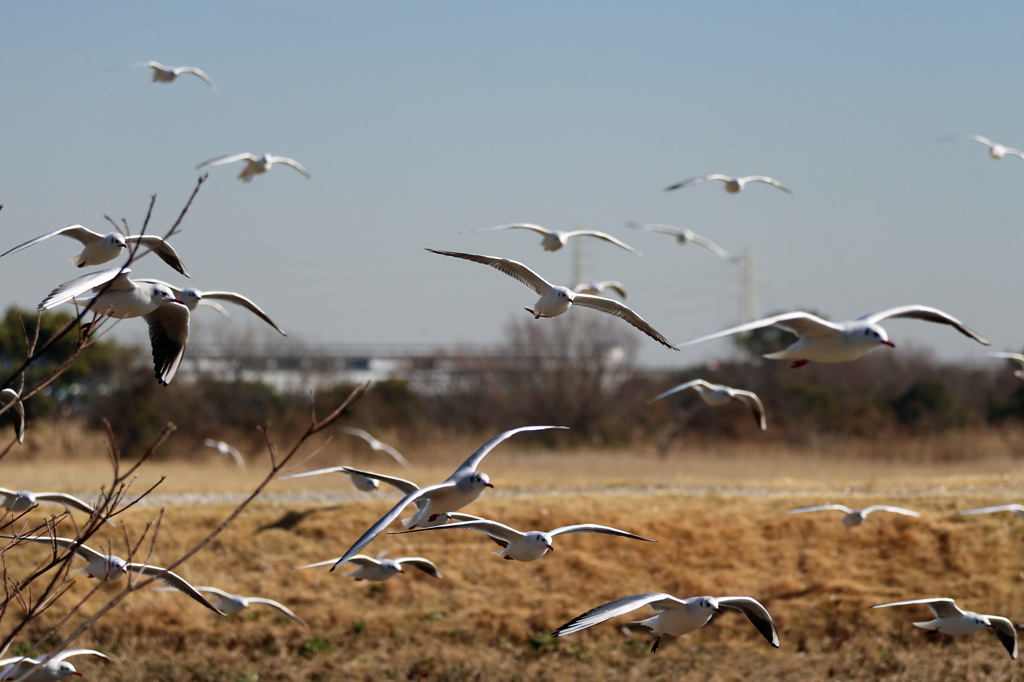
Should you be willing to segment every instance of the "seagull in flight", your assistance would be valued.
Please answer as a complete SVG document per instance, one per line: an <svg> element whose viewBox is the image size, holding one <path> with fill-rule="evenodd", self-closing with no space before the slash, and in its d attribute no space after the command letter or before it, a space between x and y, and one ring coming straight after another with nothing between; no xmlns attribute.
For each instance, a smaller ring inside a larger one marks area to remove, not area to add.
<svg viewBox="0 0 1024 682"><path fill-rule="evenodd" d="M4 488L0 488L0 505L12 513L20 513L28 510L36 506L41 502L53 502L61 504L69 508L74 508L92 515L97 513L96 509L80 499L69 494L58 492L34 492L26 490L11 490Z"/></svg>
<svg viewBox="0 0 1024 682"><path fill-rule="evenodd" d="M58 286L38 305L39 310L47 310L67 302L81 303L76 298L92 290L96 299L92 310L99 316L109 316L121 319L143 316L148 325L156 376L159 383L166 385L171 382L183 357L188 338L189 324L189 310L166 285L142 281L136 282L128 278L131 270L127 268L112 268L82 276Z"/></svg>
<svg viewBox="0 0 1024 682"><path fill-rule="evenodd" d="M21 682L43 682L57 680L73 675L82 676L70 662L64 660L70 657L87 654L98 656L107 660L113 660L108 656L98 651L87 649L68 649L62 651L45 655L38 658L20 657L13 657L0 660L0 666L4 666L0 672L0 680L17 680Z"/></svg>
<svg viewBox="0 0 1024 682"><path fill-rule="evenodd" d="M591 230L581 230L567 231L551 230L534 224L524 223L516 223L474 230L475 233L489 232L508 229L526 229L543 235L541 245L545 251L556 251L565 246L568 240L573 237L584 236L594 237L611 243L637 255L642 256L640 252L618 239L605 233Z"/></svg>
<svg viewBox="0 0 1024 682"><path fill-rule="evenodd" d="M190 311L194 311L200 305L212 308L229 320L231 316L226 309L216 301L220 300L238 305L247 309L272 327L283 336L288 336L264 311L248 298L235 292L227 291L202 291L193 287L180 288L157 279L147 278L141 278L135 281L163 285L170 289L175 295Z"/></svg>
<svg viewBox="0 0 1024 682"><path fill-rule="evenodd" d="M153 69L152 78L153 82L160 82L169 83L175 81L178 76L182 74L191 74L200 78L205 82L216 92L218 88L204 71L196 67L184 66L173 67L164 65L150 59L149 61L133 64L126 68L140 68L147 67Z"/></svg>
<svg viewBox="0 0 1024 682"><path fill-rule="evenodd" d="M607 298L574 292L567 287L552 285L539 275L523 264L513 260L496 257L427 249L432 253L460 258L490 266L512 277L542 297L532 306L524 307L537 319L544 317L555 317L567 311L572 304L601 311L619 317L665 346L674 350L679 350L640 316L623 303Z"/></svg>
<svg viewBox="0 0 1024 682"><path fill-rule="evenodd" d="M670 191L688 187L698 183L713 180L723 181L726 192L734 194L740 192L747 183L754 182L766 183L788 193L793 193L789 189L782 185L779 181L767 176L760 175L735 177L721 174L711 174L707 175L690 178L669 186L664 189Z"/></svg>
<svg viewBox="0 0 1024 682"><path fill-rule="evenodd" d="M404 573L403 567L407 565L418 569L434 578L441 579L442 575L434 563L422 557L404 557L396 559L387 559L380 556L376 559L363 555L355 555L345 561L357 568L353 571L341 575L345 577L352 577L357 581L366 580L376 582L385 581L400 573ZM342 563L340 559L332 559L298 567L297 569L311 568L334 564L332 570Z"/></svg>
<svg viewBox="0 0 1024 682"><path fill-rule="evenodd" d="M397 532L392 534L400 534L451 529L461 529L478 531L485 534L503 548L493 554L508 560L527 562L535 561L545 555L549 550L553 551L554 538L560 535L585 533L611 535L630 538L647 542L656 542L647 538L614 528L596 524L580 524L561 527L546 531L520 531L495 521L481 518L473 520Z"/></svg>
<svg viewBox="0 0 1024 682"><path fill-rule="evenodd" d="M555 429L565 429L569 427L541 425L520 427L506 431L496 436L483 445L466 460L442 483L421 487L406 494L394 507L375 523L335 562L332 571L352 558L390 525L409 504L422 500L426 502L407 523L406 527L413 528L435 521L450 512L454 512L476 500L486 488L494 488L487 474L477 471L477 467L488 453L505 440L521 432Z"/></svg>
<svg viewBox="0 0 1024 682"><path fill-rule="evenodd" d="M104 554L88 547L76 539L46 536L22 536L0 535L4 538L33 542L71 551L87 562L86 566L74 570L74 572L106 582L115 581L130 572L154 578L184 593L199 603L221 615L226 615L208 601L193 587L181 577L169 569L140 563L128 562L115 555Z"/></svg>
<svg viewBox="0 0 1024 682"><path fill-rule="evenodd" d="M577 632L648 605L659 614L636 623L651 630L657 636L650 652L655 654L663 637L677 637L699 629L708 624L713 616L725 609L739 610L744 614L773 647L778 648L780 643L778 633L769 613L756 599L743 596L728 596L724 597L702 596L679 599L667 593L645 593L617 599L597 607L571 620L553 631L552 636L559 637Z"/></svg>
<svg viewBox="0 0 1024 682"><path fill-rule="evenodd" d="M239 468L245 470L246 466L240 451L224 441L213 439L204 439L202 446L215 449L223 456L230 456Z"/></svg>
<svg viewBox="0 0 1024 682"><path fill-rule="evenodd" d="M723 259L735 264L741 263L743 259L731 255L722 247L708 239L686 228L678 228L666 225L654 223L646 223L626 222L627 226L631 228L673 236L682 245L693 244L703 247Z"/></svg>
<svg viewBox="0 0 1024 682"><path fill-rule="evenodd" d="M214 587L204 586L196 586L195 590L200 593L211 594L216 598L212 604L225 614L238 614L254 604L267 605L279 611L305 627L310 626L284 605L274 600L258 597L232 594ZM170 591L176 589L169 587L156 587L153 591Z"/></svg>
<svg viewBox="0 0 1024 682"><path fill-rule="evenodd" d="M345 426L340 426L339 430L362 439L367 442L374 452L382 452L388 454L397 462L405 468L409 469L409 462L393 447L380 441L366 431L356 428Z"/></svg>
<svg viewBox="0 0 1024 682"><path fill-rule="evenodd" d="M839 504L826 504L822 505L805 507L788 510L786 513L790 514L821 511L841 511L845 515L839 525L847 527L861 526L865 521L868 514L875 511L885 511L919 518L921 513L903 508L886 505L874 505L855 510Z"/></svg>
<svg viewBox="0 0 1024 682"><path fill-rule="evenodd" d="M792 368L802 367L809 362L835 363L854 360L882 345L896 347L879 323L886 319L897 318L917 319L951 326L964 335L986 346L991 344L957 319L938 309L921 305L906 305L873 313L851 321L831 322L810 313L800 311L785 313L742 324L680 344L686 346L772 326L777 326L798 335L798 339L787 348L763 356L770 359L793 359Z"/></svg>
<svg viewBox="0 0 1024 682"><path fill-rule="evenodd" d="M259 156L247 152L214 158L203 162L196 166L196 170L241 161L247 162L238 177L248 184L256 175L267 173L275 163L291 166L308 178L313 179L305 168L294 159L282 156L267 154Z"/></svg>
<svg viewBox="0 0 1024 682"><path fill-rule="evenodd" d="M1024 159L1024 151L1003 145L995 142L986 137L978 135L967 135L964 139L981 143L989 148L989 154L992 159L998 160L1008 155Z"/></svg>
<svg viewBox="0 0 1024 682"><path fill-rule="evenodd" d="M675 393L688 389L694 389L705 403L712 406L722 406L735 399L745 403L752 409L756 421L763 432L767 429L764 405L755 393L718 384L714 384L701 379L694 379L670 389L647 401L649 404Z"/></svg>
<svg viewBox="0 0 1024 682"><path fill-rule="evenodd" d="M162 237L146 235L125 236L117 232L112 232L102 235L80 225L71 225L42 235L12 248L0 255L1 257L23 250L49 238L58 235L75 239L83 245L81 253L68 260L79 268L103 264L119 256L127 249L137 244L151 250L166 263L186 277L190 276L183 262L170 244Z"/></svg>
<svg viewBox="0 0 1024 682"><path fill-rule="evenodd" d="M1001 616L985 615L959 609L952 598L935 598L933 599L920 599L894 602L872 606L871 608L881 608L921 604L929 607L937 618L929 621L914 622L913 626L926 630L939 632L949 635L965 635L987 628L993 632L1013 659L1017 658L1018 651L1016 629L1010 620Z"/></svg>

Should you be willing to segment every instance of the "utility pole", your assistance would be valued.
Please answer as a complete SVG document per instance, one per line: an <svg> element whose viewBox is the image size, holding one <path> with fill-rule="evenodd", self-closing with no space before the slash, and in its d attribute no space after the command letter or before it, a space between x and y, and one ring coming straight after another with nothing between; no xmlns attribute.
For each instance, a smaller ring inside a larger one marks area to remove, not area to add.
<svg viewBox="0 0 1024 682"><path fill-rule="evenodd" d="M739 288L740 300L740 319L741 323L755 320L759 318L759 310L756 266L757 260L754 254L750 252L749 248L745 248L740 264L740 284Z"/></svg>

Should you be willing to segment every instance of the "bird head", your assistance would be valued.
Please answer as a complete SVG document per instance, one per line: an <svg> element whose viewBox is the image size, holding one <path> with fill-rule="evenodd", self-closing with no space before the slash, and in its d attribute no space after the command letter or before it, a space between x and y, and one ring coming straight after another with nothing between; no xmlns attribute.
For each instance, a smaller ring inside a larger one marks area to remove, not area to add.
<svg viewBox="0 0 1024 682"><path fill-rule="evenodd" d="M895 344L889 340L886 330L877 324L869 324L864 326L861 333L866 337L876 342L881 345L886 345L894 348Z"/></svg>
<svg viewBox="0 0 1024 682"><path fill-rule="evenodd" d="M127 248L127 244L123 235L117 232L111 232L104 236L103 240L106 245L118 248Z"/></svg>

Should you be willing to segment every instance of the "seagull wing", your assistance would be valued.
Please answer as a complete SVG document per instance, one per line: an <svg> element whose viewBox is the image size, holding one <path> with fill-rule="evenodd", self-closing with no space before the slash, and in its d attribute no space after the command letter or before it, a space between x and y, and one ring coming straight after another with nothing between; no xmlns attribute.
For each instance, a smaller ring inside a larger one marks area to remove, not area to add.
<svg viewBox="0 0 1024 682"><path fill-rule="evenodd" d="M983 355L994 357L1010 359L1015 361L1024 369L1024 354L1011 352L988 351L990 352L984 352Z"/></svg>
<svg viewBox="0 0 1024 682"><path fill-rule="evenodd" d="M792 191L773 178L766 176L749 176L743 179L747 182L759 182L769 184L786 192L792 194Z"/></svg>
<svg viewBox="0 0 1024 682"><path fill-rule="evenodd" d="M653 540L615 528L596 524L577 524L556 528L548 532L550 535L555 536L569 534L603 534L624 537L649 542L657 542Z"/></svg>
<svg viewBox="0 0 1024 682"><path fill-rule="evenodd" d="M993 141L986 137L978 135L967 135L964 139L971 141L975 141L983 144L990 148L994 147L995 143Z"/></svg>
<svg viewBox="0 0 1024 682"><path fill-rule="evenodd" d="M544 235L548 235L553 233L553 231L534 224L522 223L516 224L507 224L494 227L478 229L473 231L475 233L488 232L516 228L525 229Z"/></svg>
<svg viewBox="0 0 1024 682"><path fill-rule="evenodd" d="M842 330L840 326L809 313L797 311L760 319L735 326L685 342L679 346L686 346L747 332L771 326L779 326L804 337L818 337L834 335Z"/></svg>
<svg viewBox="0 0 1024 682"><path fill-rule="evenodd" d="M1018 650L1016 629L1013 623L1004 617L988 615L986 617L990 624L994 633L1010 655L1012 659L1016 659L1018 655Z"/></svg>
<svg viewBox="0 0 1024 682"><path fill-rule="evenodd" d="M175 68L174 71L178 74L185 73L189 73L197 76L204 81L216 92L218 88L206 73L202 70L196 67L183 66Z"/></svg>
<svg viewBox="0 0 1024 682"><path fill-rule="evenodd" d="M184 264L169 242L160 237L154 236L129 236L124 240L129 243L139 243L150 249L167 264L186 277L190 276Z"/></svg>
<svg viewBox="0 0 1024 682"><path fill-rule="evenodd" d="M109 656L96 650L86 649L68 649L55 654L48 656L49 660L62 661L69 657L88 654L98 656L107 660L114 660ZM40 660L42 660L47 657L41 657Z"/></svg>
<svg viewBox="0 0 1024 682"><path fill-rule="evenodd" d="M718 174L712 174L710 175L693 177L669 186L665 188L665 191L670 191L691 186L698 183L710 180L729 180L730 177Z"/></svg>
<svg viewBox="0 0 1024 682"><path fill-rule="evenodd" d="M780 644L778 633L770 615L763 605L753 598L742 596L728 596L726 597L717 597L718 604L722 607L740 610L746 615L751 622L773 647L778 648Z"/></svg>
<svg viewBox="0 0 1024 682"><path fill-rule="evenodd" d="M412 482L404 479L361 470L345 466L340 468L346 472L371 478L387 484L397 489L405 495L419 490L419 486Z"/></svg>
<svg viewBox="0 0 1024 682"><path fill-rule="evenodd" d="M25 427L25 418L24 407L17 392L9 388L5 388L0 393L0 405L12 405L7 410L14 421L18 443L24 443Z"/></svg>
<svg viewBox="0 0 1024 682"><path fill-rule="evenodd" d="M645 223L643 224L631 221L626 222L627 227L647 231L668 234L677 237L684 235L685 231L668 225L652 223Z"/></svg>
<svg viewBox="0 0 1024 682"><path fill-rule="evenodd" d="M47 310L70 301L79 296L111 282L110 290L130 290L135 287L128 276L131 271L127 268L110 268L103 270L86 274L64 283L55 288L37 307L41 310Z"/></svg>
<svg viewBox="0 0 1024 682"><path fill-rule="evenodd" d="M963 612L956 606L954 600L950 598L936 598L932 599L923 599L900 601L871 606L871 608L877 608L921 604L928 606L938 618L962 616Z"/></svg>
<svg viewBox="0 0 1024 682"><path fill-rule="evenodd" d="M300 163L293 159L288 157L273 155L267 155L267 159L273 164L280 164L287 165L294 168L308 178L312 179L311 175Z"/></svg>
<svg viewBox="0 0 1024 682"><path fill-rule="evenodd" d="M276 609L294 620L303 626L308 628L311 627L307 623L288 608L282 604L276 601L270 599L258 597L247 597L247 601L251 604L253 603L266 605Z"/></svg>
<svg viewBox="0 0 1024 682"><path fill-rule="evenodd" d="M71 225L42 235L17 246L1 254L0 257L23 250L53 236L60 235L75 239L84 245L96 240L101 239L103 236L81 225Z"/></svg>
<svg viewBox="0 0 1024 682"><path fill-rule="evenodd" d="M0 537L34 542L58 547L62 549L68 549L74 546L72 551L86 560L90 562L103 559L107 556L90 548L83 544L77 544L78 540L71 538L40 536L22 536L0 535Z"/></svg>
<svg viewBox="0 0 1024 682"><path fill-rule="evenodd" d="M457 529L472 530L482 532L498 542L501 546L506 547L513 541L520 541L524 538L525 534L513 528L495 521L481 518L470 520L402 531L393 534L401 534L434 530Z"/></svg>
<svg viewBox="0 0 1024 682"><path fill-rule="evenodd" d="M167 385L172 381L183 357L188 338L189 326L189 310L184 304L176 302L164 302L155 311L144 316L148 324L156 377L161 385Z"/></svg>
<svg viewBox="0 0 1024 682"><path fill-rule="evenodd" d="M475 471L484 457L499 444L512 436L521 432L554 429L568 429L568 427L543 425L544 426L526 426L506 431L494 437L482 446L457 468L455 473L446 482L451 482L455 475L462 471Z"/></svg>
<svg viewBox="0 0 1024 682"><path fill-rule="evenodd" d="M874 511L883 511L916 517L920 517L920 513L909 509L886 505L871 505L861 510L865 516Z"/></svg>
<svg viewBox="0 0 1024 682"><path fill-rule="evenodd" d="M79 510L93 515L97 510L93 507L80 499L69 494L58 492L42 492L36 494L36 499L52 501L61 503L66 506L75 508Z"/></svg>
<svg viewBox="0 0 1024 682"><path fill-rule="evenodd" d="M680 350L630 308L621 302L603 297L584 294L576 294L571 302L576 305L601 311L619 317L660 343L673 350Z"/></svg>
<svg viewBox="0 0 1024 682"><path fill-rule="evenodd" d="M418 569L423 572L437 579L441 579L442 575L434 563L424 558L418 557L405 557L394 560L400 565L408 565Z"/></svg>
<svg viewBox="0 0 1024 682"><path fill-rule="evenodd" d="M225 291L202 291L201 295L203 299L213 299L226 301L246 308L255 314L281 334L283 336L287 335L267 314L252 301L248 298L235 292Z"/></svg>
<svg viewBox="0 0 1024 682"><path fill-rule="evenodd" d="M767 427L765 409L761 400L755 393L743 390L733 389L733 397L744 402L751 407L760 430L765 431Z"/></svg>
<svg viewBox="0 0 1024 682"><path fill-rule="evenodd" d="M446 482L439 484L420 488L406 495L388 512L368 529L335 563L330 571L334 571L338 566L347 562L382 532L401 514L405 507L422 497L442 492L447 492L450 488L454 488L455 484L451 482Z"/></svg>
<svg viewBox="0 0 1024 682"><path fill-rule="evenodd" d="M906 318L917 319L952 326L964 335L984 345L991 345L987 341L954 317L936 308L919 305L909 305L893 308L864 316L860 319L870 323L877 323L890 318Z"/></svg>
<svg viewBox="0 0 1024 682"><path fill-rule="evenodd" d="M198 591L191 585L177 574L165 568L145 564L129 563L126 566L127 570L154 578L184 593L204 606L223 616L226 615L214 606Z"/></svg>
<svg viewBox="0 0 1024 682"><path fill-rule="evenodd" d="M306 477L326 474L345 471L345 467L341 466L335 466L326 468L304 472L283 476L279 476L278 479L281 480Z"/></svg>
<svg viewBox="0 0 1024 682"><path fill-rule="evenodd" d="M961 515L967 515L984 514L1005 511L1011 511L1020 514L1024 514L1024 505L1016 504L1006 504L1002 505L990 506L966 510L958 512Z"/></svg>
<svg viewBox="0 0 1024 682"><path fill-rule="evenodd" d="M827 504L823 505L819 505L799 508L789 510L785 513L800 513L820 511L827 511L836 510L849 514L853 512L853 510L843 505L835 504Z"/></svg>
<svg viewBox="0 0 1024 682"><path fill-rule="evenodd" d="M523 264L513 260L490 256L426 249L433 253L460 258L490 266L522 283L539 295L543 295L554 287L539 275Z"/></svg>
<svg viewBox="0 0 1024 682"><path fill-rule="evenodd" d="M722 247L708 239L691 231L688 236L689 241L708 250L726 260L733 262L737 260Z"/></svg>
<svg viewBox="0 0 1024 682"><path fill-rule="evenodd" d="M700 385L701 386L709 387L710 385L704 380L700 379L696 379L684 383L670 389L647 401L646 405L678 392Z"/></svg>
<svg viewBox="0 0 1024 682"><path fill-rule="evenodd" d="M371 445L375 450L378 449L383 451L390 455L405 468L409 469L409 462L393 447L380 441L370 434L363 430L345 426L340 426L339 430L361 438Z"/></svg>
<svg viewBox="0 0 1024 682"><path fill-rule="evenodd" d="M635 610L643 606L657 602L667 602L666 607L676 606L684 608L685 602L665 593L645 593L617 599L599 606L574 618L553 631L552 636L558 637L574 633Z"/></svg>
<svg viewBox="0 0 1024 682"><path fill-rule="evenodd" d="M642 257L642 254L634 248L614 237L603 232L587 230L576 230L564 233L564 237L567 238L578 236L592 236L607 241L635 254Z"/></svg>
<svg viewBox="0 0 1024 682"><path fill-rule="evenodd" d="M217 157L203 162L195 166L197 170L202 168L222 165L243 160L250 161L256 161L258 157L253 154L247 152Z"/></svg>

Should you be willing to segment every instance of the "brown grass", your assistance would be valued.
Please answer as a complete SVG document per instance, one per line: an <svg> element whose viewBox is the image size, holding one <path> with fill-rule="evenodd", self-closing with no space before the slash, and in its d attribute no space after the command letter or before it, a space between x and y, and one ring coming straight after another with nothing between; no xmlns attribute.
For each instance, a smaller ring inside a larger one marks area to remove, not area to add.
<svg viewBox="0 0 1024 682"><path fill-rule="evenodd" d="M892 444L889 454L860 442L815 443L797 450L707 444L660 459L652 452L536 452L525 435L500 446L482 465L498 487L466 510L528 530L588 521L613 525L659 540L655 545L602 536L568 536L556 540L556 551L528 565L491 556L495 546L479 533L452 531L379 537L366 552L425 556L436 562L445 576L440 582L414 570L383 584L358 583L322 569L295 571L292 566L337 556L396 500L381 494L323 504L260 502L178 572L194 583L279 599L312 624L310 631L257 606L240 617L221 619L179 594L144 590L130 596L74 644L109 652L117 661L72 660L90 679L155 680L510 679L520 680L613 679L853 679L858 680L1017 679L1019 666L987 632L959 638L926 636L910 624L930 614L924 606L871 611L870 605L900 599L951 596L964 608L1024 620L1021 570L1024 523L1009 514L958 518L957 509L1017 501L1024 478L1015 454L1020 434L1002 431ZM652 656L648 634L624 635L619 626L650 615L648 609L555 641L546 636L553 628L606 600L652 590L683 596L750 595L764 602L778 624L782 646L775 651L738 612L724 615L704 629L667 643ZM62 456L59 432L53 455L14 451L5 462L4 487L95 491L109 476L102 456ZM198 489L244 491L259 478L264 458L250 455L250 473L242 475L211 452L204 460L147 462L140 475L139 490L166 474L162 493ZM153 563L168 562L228 515L230 506L167 506ZM440 480L487 438L463 438L428 447L392 440L417 466L403 475L422 483ZM825 502L898 504L922 511L921 520L878 513L857 529L839 527L839 514L784 515L786 508ZM403 476L400 470L338 438L304 468L350 462ZM310 489L351 491L346 478L329 476L272 483L267 493ZM15 577L44 562L44 546L9 549L3 557ZM139 507L122 516L132 538L157 516L157 508ZM38 637L67 610L62 601L31 626L29 637ZM310 512L292 529L259 530L291 511ZM652 491L607 494L600 487L648 485ZM80 577L65 599L85 595L92 582ZM86 614L119 588L107 585L86 608ZM116 551L125 543L114 528L101 535Z"/></svg>

